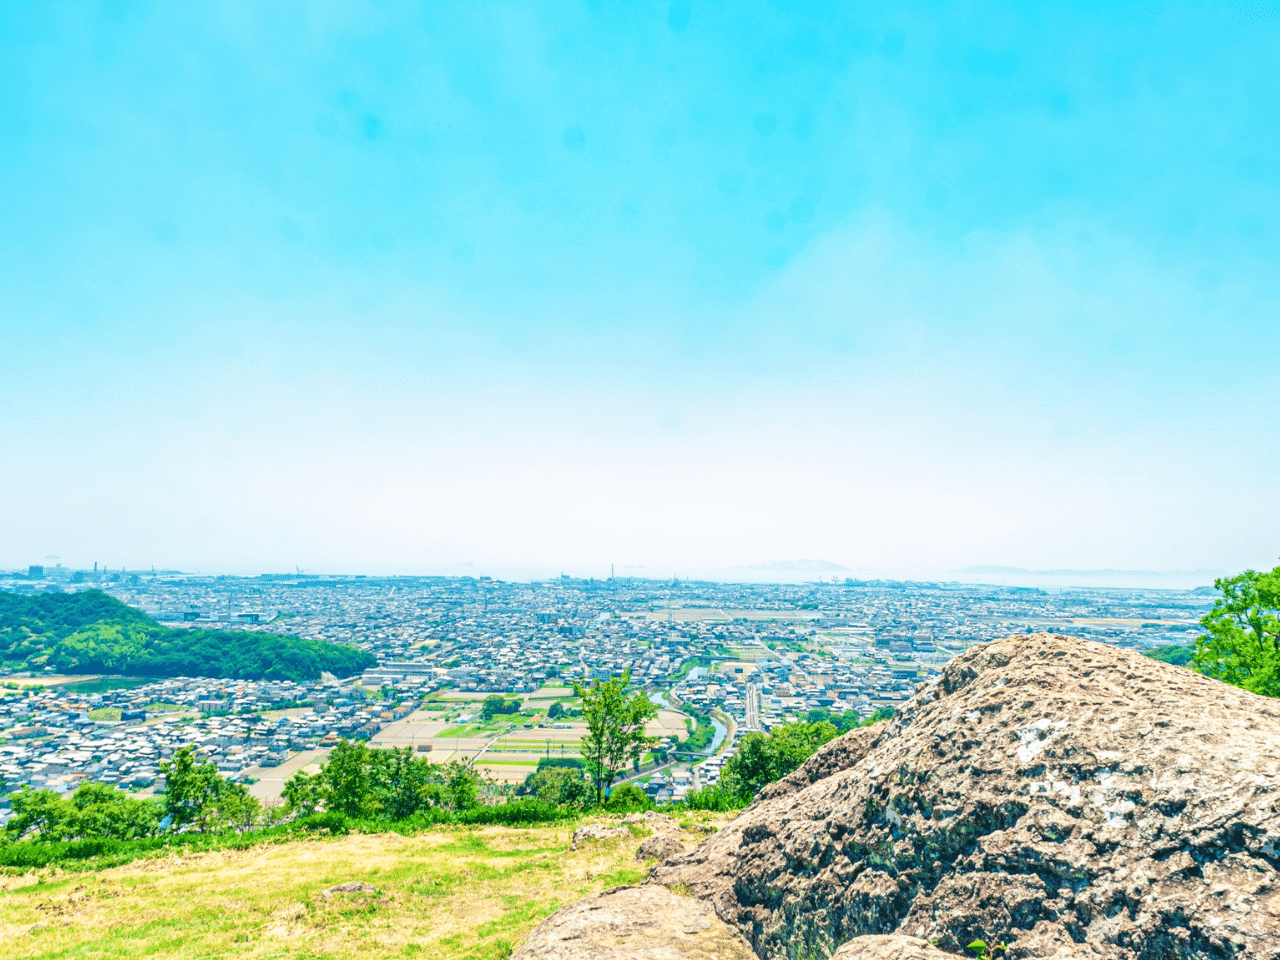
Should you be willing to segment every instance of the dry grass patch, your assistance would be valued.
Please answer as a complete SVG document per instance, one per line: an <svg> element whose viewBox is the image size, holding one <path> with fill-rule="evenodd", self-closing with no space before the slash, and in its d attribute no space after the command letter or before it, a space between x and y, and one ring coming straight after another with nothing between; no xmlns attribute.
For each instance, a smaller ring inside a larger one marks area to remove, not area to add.
<svg viewBox="0 0 1280 960"><path fill-rule="evenodd" d="M643 879L646 867L633 861L638 839L568 850L572 827L516 829L500 827L444 828L410 838L394 834L360 835L142 861L94 873L45 872L0 879L0 956L38 958L245 957L368 958L424 955L433 958L505 958L534 925L560 905L595 891ZM363 881L375 891L323 895L324 889L350 881Z"/></svg>

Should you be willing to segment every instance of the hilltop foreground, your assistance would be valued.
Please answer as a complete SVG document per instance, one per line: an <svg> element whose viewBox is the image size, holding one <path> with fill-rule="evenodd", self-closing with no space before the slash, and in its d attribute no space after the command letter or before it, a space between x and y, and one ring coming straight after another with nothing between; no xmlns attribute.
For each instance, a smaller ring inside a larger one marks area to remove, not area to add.
<svg viewBox="0 0 1280 960"><path fill-rule="evenodd" d="M701 815L683 830L672 824L664 833L637 823L604 841L569 847L574 826L439 828L408 837L390 833L265 844L249 850L173 855L95 871L44 871L0 879L0 957L152 958L266 957L279 958L387 958L419 955L437 960L503 960L537 922L562 905L597 890L643 881L647 866L635 855L648 834L672 835L688 847L725 816Z"/></svg>
<svg viewBox="0 0 1280 960"><path fill-rule="evenodd" d="M1042 634L1014 637L970 649L916 695L894 721L847 734L823 748L792 775L766 789L742 815L702 845L657 867L647 885L603 892L562 909L541 924L515 955L520 960L727 958L945 958L976 940L1008 945L1009 958L1105 958L1280 957L1280 702L1102 644Z"/></svg>

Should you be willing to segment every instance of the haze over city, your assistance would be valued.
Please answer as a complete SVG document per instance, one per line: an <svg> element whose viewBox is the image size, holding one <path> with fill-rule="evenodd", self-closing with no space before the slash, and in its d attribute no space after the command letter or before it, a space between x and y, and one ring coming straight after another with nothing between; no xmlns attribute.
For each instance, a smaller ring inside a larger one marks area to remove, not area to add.
<svg viewBox="0 0 1280 960"><path fill-rule="evenodd" d="M0 393L1 397L0 565L351 573L805 580L856 577L1194 587L1221 573L1276 563L1280 497L1277 170L1280 93L1271 71L1279 24L1273 6L1253 4L939 11L931 7L785 9L680 3L629 5L33 6L6 10L0 37Z"/></svg>
<svg viewBox="0 0 1280 960"><path fill-rule="evenodd" d="M1280 82L1280 2L993 4L544 0L64 0L0 8L0 956L401 960L1050 960L1280 959Z"/></svg>

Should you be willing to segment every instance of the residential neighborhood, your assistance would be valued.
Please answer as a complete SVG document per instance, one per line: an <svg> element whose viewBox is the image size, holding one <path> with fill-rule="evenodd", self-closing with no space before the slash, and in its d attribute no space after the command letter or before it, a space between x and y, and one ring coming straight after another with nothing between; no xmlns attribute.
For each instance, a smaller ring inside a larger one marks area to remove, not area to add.
<svg viewBox="0 0 1280 960"><path fill-rule="evenodd" d="M258 577L204 577L164 571L80 571L34 567L0 574L0 589L29 594L100 589L168 625L268 631L352 645L375 655L377 664L352 677L321 676L309 682L204 678L62 677L9 669L0 678L0 773L6 793L25 785L67 793L89 780L149 793L165 789L158 763L189 744L233 778L264 783L281 764L323 761L324 751L342 738L371 740L375 745L418 744L435 759L453 756L488 765L493 776L511 781L543 753L575 754L581 725L547 716L552 702L572 707L573 686L624 675L663 706L662 751L648 758L639 782L654 798L673 799L713 783L742 736L824 712L864 716L905 702L918 685L971 645L1017 632L1060 631L1138 650L1190 642L1212 598L1202 590L1045 590L995 586L843 580L789 585L569 578L516 584L480 578ZM522 700L522 712L503 727L477 726L478 702L495 693ZM699 723L713 727L715 736L695 749L680 746Z"/></svg>

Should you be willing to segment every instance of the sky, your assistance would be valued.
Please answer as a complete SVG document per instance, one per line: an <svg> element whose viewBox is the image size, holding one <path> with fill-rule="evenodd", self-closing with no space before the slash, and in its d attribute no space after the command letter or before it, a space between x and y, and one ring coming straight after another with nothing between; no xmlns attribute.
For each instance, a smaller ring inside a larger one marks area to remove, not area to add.
<svg viewBox="0 0 1280 960"><path fill-rule="evenodd" d="M275 571L748 578L878 576L969 580L1009 576L1191 585L1280 561L1280 92L1273 73L1280 27L1278 3L1099 4L609 3L126 2L3 5L0 17L0 568L33 563L247 573Z"/></svg>

